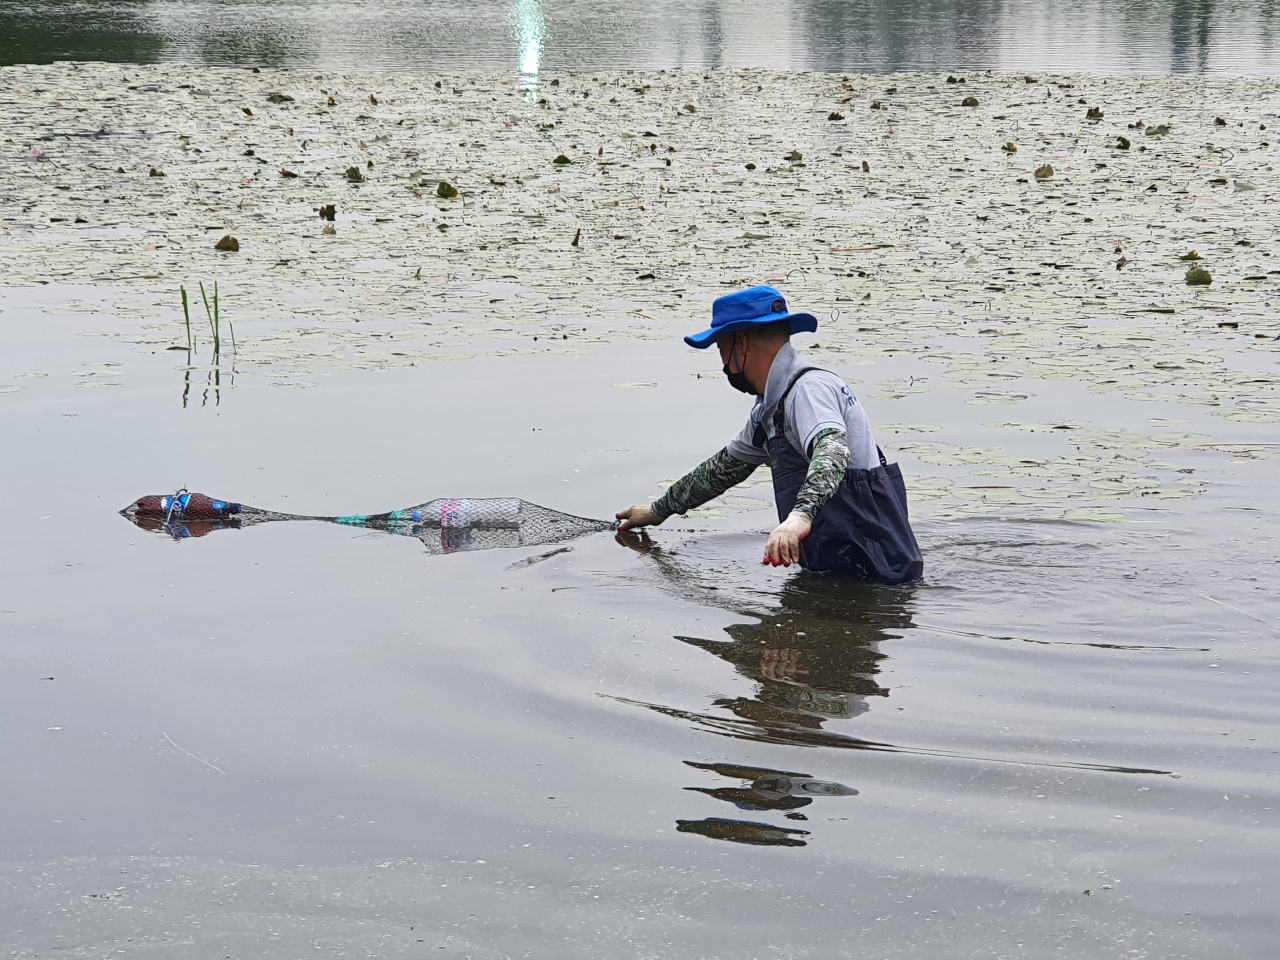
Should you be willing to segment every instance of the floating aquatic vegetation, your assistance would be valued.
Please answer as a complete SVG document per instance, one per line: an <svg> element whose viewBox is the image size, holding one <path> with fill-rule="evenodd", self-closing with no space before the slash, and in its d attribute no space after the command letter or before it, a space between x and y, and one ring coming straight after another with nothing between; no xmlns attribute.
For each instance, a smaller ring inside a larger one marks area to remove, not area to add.
<svg viewBox="0 0 1280 960"><path fill-rule="evenodd" d="M524 99L515 77L380 75L374 103L368 78L162 65L140 67L56 64L0 68L10 159L0 161L8 220L0 221L0 283L94 284L114 290L115 338L151 354L197 338L173 291L193 272L216 275L236 306L237 374L302 387L321 369L389 369L487 356L575 355L624 338L675 340L719 292L768 279L804 306L833 315L821 328L822 362L847 375L859 365L906 357L931 363L928 381L878 371L869 394L906 399L946 386L978 406L1035 394L1035 381L1080 382L1092 391L1201 407L1236 423L1273 422L1280 329L1268 289L1279 278L1271 247L1280 225L1262 119L1276 107L1267 78L1057 78L1116 117L1160 116L1170 131L1129 150L1126 120L1090 119L1073 98L1031 99L1022 76L956 77L986 109L957 111L955 91L935 75L851 77L747 71L593 74L542 87L544 106ZM1193 249L1215 264L1212 286L1186 285L1180 256ZM1213 127L1214 147L1180 133L1228 112L1244 126ZM215 253L213 238L236 236L246 257ZM300 224L299 211L319 211L325 234ZM1046 165L1055 177L1033 185L1030 170ZM875 100L883 113L845 107ZM767 104L770 130L756 129Z"/></svg>

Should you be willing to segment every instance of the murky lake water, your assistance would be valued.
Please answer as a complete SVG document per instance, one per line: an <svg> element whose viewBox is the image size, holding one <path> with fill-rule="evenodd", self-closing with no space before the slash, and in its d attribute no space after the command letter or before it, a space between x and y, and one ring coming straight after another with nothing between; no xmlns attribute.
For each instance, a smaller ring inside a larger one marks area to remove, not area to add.
<svg viewBox="0 0 1280 960"><path fill-rule="evenodd" d="M942 78L904 76L857 93L849 127L799 134L798 110L769 98L780 148L750 146L763 169L796 142L807 157L747 185L716 156L725 95L701 87L697 113L667 121L640 105L621 128L656 129L674 167L627 132L585 142L564 172L500 152L504 111L563 149L615 121L571 105L553 70L753 64L841 70L1036 68L1092 51L1098 71L1270 72L1267 6L1188 4L1074 7L1105 44L1065 39L1066 6L939 5L913 21L861 5L799 4L765 22L730 4L611 8L608 4L431 8L386 4L327 6L150 3L6 7L0 25L46 20L8 61L67 57L257 63L339 70L357 66L505 69L497 88L513 92L537 69L548 108L456 87L415 115L401 79L355 95L333 78L265 71L262 81L299 99L244 115L230 74L190 84L184 74L98 76L62 97L57 73L2 73L15 143L0 172L0 431L4 545L0 559L0 946L21 957L151 951L180 956L703 957L1272 957L1280 940L1276 901L1280 748L1276 349L1269 127L1279 122L1275 91L1154 94L1142 116L1176 120L1168 142L1127 127L1132 89L967 80L995 117L939 125ZM759 484L646 538L593 534L567 546L432 555L415 539L320 523L282 523L179 540L133 527L116 510L179 485L260 507L327 516L388 509L443 496L509 496L605 518L720 447L746 413L710 358L674 339L729 282L777 282L824 317L812 358L849 379L906 476L928 576L914 589L857 588L759 567L769 496ZM181 352L177 285L218 278L241 350L220 364ZM1101 101L1132 151L1052 136ZM1216 274L1212 290L1185 288L1178 256L1194 243ZM471 200L417 203L440 165ZM1026 171L974 152L1017 137ZM327 248L312 204L338 199L337 234ZM236 262L210 250L224 223L245 241ZM1051 157L1059 180L1028 185L1034 165ZM357 189L340 172L357 155L370 174ZM543 60L520 62L520 22ZM571 217L587 225L570 261ZM921 152L945 134L941 165ZM450 113L475 117L456 139Z"/></svg>
<svg viewBox="0 0 1280 960"><path fill-rule="evenodd" d="M1109 73L1276 73L1280 22L1271 0L1161 0L1140 3L1052 0L781 0L774 2L707 0L629 3L618 0L311 0L8 0L0 12L0 63L62 59L137 62L178 61L227 65L248 63L299 68L457 71L526 69L569 70L750 67L883 73L916 70L1049 70Z"/></svg>

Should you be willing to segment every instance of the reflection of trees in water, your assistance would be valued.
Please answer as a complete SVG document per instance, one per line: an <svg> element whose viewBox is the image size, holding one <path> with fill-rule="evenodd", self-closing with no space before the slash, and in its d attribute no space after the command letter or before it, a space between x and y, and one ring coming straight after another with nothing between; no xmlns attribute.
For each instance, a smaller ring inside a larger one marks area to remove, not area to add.
<svg viewBox="0 0 1280 960"><path fill-rule="evenodd" d="M1090 54L1089 36L1120 38L1094 67L1115 66L1130 51L1145 63L1179 73L1207 71L1215 33L1221 53L1229 33L1268 51L1274 42L1275 4L1269 0L1216 3L1212 0L1134 0L1125 3L1012 0L794 0L780 8L766 0L692 0L639 7L611 0L554 5L545 11L554 41L539 58L562 70L675 67L714 69L726 61L726 23L746 26L744 38L760 66L788 61L822 71L992 69L1010 60L1033 60L1051 39L1060 58L1067 48ZM411 68L428 62L433 69L509 69L528 60L534 43L515 26L534 9L541 24L540 0L479 0L443 8L401 0L365 5L319 0L278 4L265 0L32 0L0 4L0 63L39 63L62 59L153 62L165 59L235 65ZM792 37L771 37L768 23L789 14L798 50L787 53Z"/></svg>
<svg viewBox="0 0 1280 960"><path fill-rule="evenodd" d="M1213 0L1172 0L1170 22L1170 70L1175 73L1191 73L1202 72L1207 69L1210 43Z"/></svg>
<svg viewBox="0 0 1280 960"><path fill-rule="evenodd" d="M696 18L699 29L688 40L683 32L677 37L678 63L697 69L717 69L723 66L725 38L721 4L715 0L704 0L692 8L698 11Z"/></svg>
<svg viewBox="0 0 1280 960"><path fill-rule="evenodd" d="M1027 45L1022 57L1034 56L1041 29L1060 38L1098 33L1132 36L1138 55L1158 66L1167 55L1168 68L1176 74L1207 71L1215 23L1215 0L1151 0L1121 3L1069 3L1062 0L1045 4L1000 0L810 0L802 3L801 22L817 68L834 71L874 70L878 72L994 68L1002 62L1001 48L1011 41ZM1265 45L1270 46L1272 3L1245 4L1237 23L1247 24ZM1168 46L1162 50L1161 35L1167 30Z"/></svg>
<svg viewBox="0 0 1280 960"><path fill-rule="evenodd" d="M998 27L1007 6L1004 0L811 0L803 5L802 24L816 69L834 71L873 70L877 72L988 67L997 62Z"/></svg>
<svg viewBox="0 0 1280 960"><path fill-rule="evenodd" d="M301 66L315 61L321 45L311 31L289 28L277 21L255 19L249 22L241 22L221 27L213 26L202 31L190 41L198 60L207 64L247 64L277 67Z"/></svg>
<svg viewBox="0 0 1280 960"><path fill-rule="evenodd" d="M135 2L127 3L99 3L88 9L82 4L57 4L52 10L48 3L0 4L0 65L23 63L47 63L59 60L101 60L121 62L152 62L158 59L166 42L148 26L146 6Z"/></svg>
<svg viewBox="0 0 1280 960"><path fill-rule="evenodd" d="M211 64L297 66L315 60L323 46L316 31L298 25L296 18L256 3L210 3L158 4L142 0L103 0L93 3L62 3L46 0L9 8L0 6L0 63L43 63L58 60L87 60L146 63L176 58Z"/></svg>

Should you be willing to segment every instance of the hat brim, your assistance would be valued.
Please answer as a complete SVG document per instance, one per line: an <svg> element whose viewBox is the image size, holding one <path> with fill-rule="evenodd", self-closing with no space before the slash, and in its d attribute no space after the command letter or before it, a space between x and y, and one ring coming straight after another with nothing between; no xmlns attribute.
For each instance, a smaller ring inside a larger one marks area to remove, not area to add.
<svg viewBox="0 0 1280 960"><path fill-rule="evenodd" d="M715 343L718 338L742 330L790 320L790 335L805 332L816 332L818 324L816 317L811 314L802 312L771 314L761 317L733 321L684 338L685 342L690 346L699 349L705 349Z"/></svg>

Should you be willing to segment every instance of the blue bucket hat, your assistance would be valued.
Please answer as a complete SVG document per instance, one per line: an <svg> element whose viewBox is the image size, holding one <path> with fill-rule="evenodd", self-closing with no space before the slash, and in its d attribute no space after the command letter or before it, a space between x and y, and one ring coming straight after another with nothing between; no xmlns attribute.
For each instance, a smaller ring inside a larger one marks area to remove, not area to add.
<svg viewBox="0 0 1280 960"><path fill-rule="evenodd" d="M789 313L785 299L779 291L769 286L758 286L717 298L713 303L711 329L684 338L686 343L695 348L704 349L712 345L717 338L741 330L790 320L790 334L817 331L817 319L810 313Z"/></svg>

